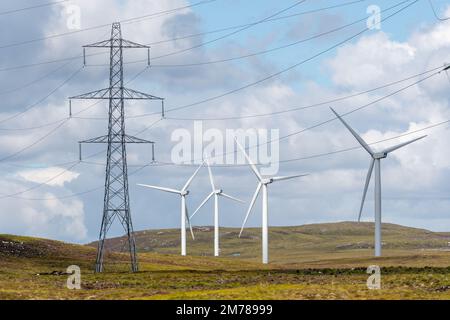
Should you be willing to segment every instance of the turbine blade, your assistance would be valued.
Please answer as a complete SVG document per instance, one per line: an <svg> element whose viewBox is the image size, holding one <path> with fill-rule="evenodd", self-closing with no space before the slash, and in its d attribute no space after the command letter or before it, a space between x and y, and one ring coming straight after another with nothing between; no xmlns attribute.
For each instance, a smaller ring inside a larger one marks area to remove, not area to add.
<svg viewBox="0 0 450 320"><path fill-rule="evenodd" d="M162 187L155 186L143 184L138 184L138 186L141 186L147 188L154 189L166 192L177 194L181 194L181 191L173 189Z"/></svg>
<svg viewBox="0 0 450 320"><path fill-rule="evenodd" d="M344 125L357 140L361 145L369 154L373 155L374 153L373 151L365 141L348 125L343 119L334 109L330 107L330 108L332 111L336 116Z"/></svg>
<svg viewBox="0 0 450 320"><path fill-rule="evenodd" d="M250 166L252 170L255 174L258 180L261 182L263 179L256 166L250 158L243 147L242 146L237 140L235 137L235 141L239 148L242 152L249 163Z"/></svg>
<svg viewBox="0 0 450 320"><path fill-rule="evenodd" d="M296 178L304 177L310 175L308 174L303 174L301 175L287 176L283 176L271 178L274 180L272 181L281 181L288 180Z"/></svg>
<svg viewBox="0 0 450 320"><path fill-rule="evenodd" d="M249 207L245 218L240 232L239 237L241 237L243 231L246 223L248 219L252 209L256 201L260 191L262 187L262 185L260 182L257 187L251 202Z"/></svg>
<svg viewBox="0 0 450 320"><path fill-rule="evenodd" d="M207 165L209 176L211 187L212 187L212 191L215 191L216 189L214 182L214 180L211 168L208 160L205 160L205 161Z"/></svg>
<svg viewBox="0 0 450 320"><path fill-rule="evenodd" d="M191 235L193 240L195 240L195 236L194 235L192 226L190 221L189 216L187 205L185 205L185 213L186 217L189 227Z"/></svg>
<svg viewBox="0 0 450 320"><path fill-rule="evenodd" d="M245 203L245 201L239 199L231 196L227 194L223 193L219 195L221 195L222 196L229 199L242 203Z"/></svg>
<svg viewBox="0 0 450 320"><path fill-rule="evenodd" d="M197 169L194 173L189 179L185 185L182 189L183 192L187 190L195 177L204 164L204 162L202 162L202 163Z"/></svg>
<svg viewBox="0 0 450 320"><path fill-rule="evenodd" d="M358 222L360 222L366 196L371 178L374 166L375 160L376 159L372 159L370 164L366 179L364 190L361 203L360 208L358 219Z"/></svg>
<svg viewBox="0 0 450 320"><path fill-rule="evenodd" d="M409 141L395 146L389 148L383 151L386 153L389 153L399 149L408 145L419 140L423 139L428 136L425 135L415 139Z"/></svg>
<svg viewBox="0 0 450 320"><path fill-rule="evenodd" d="M208 201L214 194L214 192L213 192L209 194L203 201L200 205L190 217L191 220L196 214Z"/></svg>

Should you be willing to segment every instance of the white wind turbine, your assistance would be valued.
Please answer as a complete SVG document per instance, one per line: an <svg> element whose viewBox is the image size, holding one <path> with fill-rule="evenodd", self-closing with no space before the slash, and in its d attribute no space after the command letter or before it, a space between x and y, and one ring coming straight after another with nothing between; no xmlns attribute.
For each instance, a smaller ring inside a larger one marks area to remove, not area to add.
<svg viewBox="0 0 450 320"><path fill-rule="evenodd" d="M245 202L241 200L224 193L222 189L218 189L215 184L210 165L208 161L209 160L205 160L208 169L211 187L212 187L212 192L209 194L195 211L190 218L191 220L195 216L198 211L214 196L214 254L216 257L219 256L220 249L219 248L219 197L224 197L238 202L245 203Z"/></svg>
<svg viewBox="0 0 450 320"><path fill-rule="evenodd" d="M381 159L387 158L388 154L421 139L425 138L427 136L422 136L404 143L388 148L380 152L373 151L365 141L351 128L333 108L330 108L337 117L357 140L361 145L370 155L372 159L369 168L366 180L358 218L358 222L360 222L363 208L368 188L374 167L375 167L375 191L374 189L375 197L375 256L380 258L381 254L382 243L381 236L382 215L381 184Z"/></svg>
<svg viewBox="0 0 450 320"><path fill-rule="evenodd" d="M244 221L240 232L239 237L241 237L243 231L252 209L262 188L262 263L267 265L269 261L268 244L268 185L275 182L287 180L307 176L307 174L298 175L290 176L268 177L263 177L260 173L257 168L243 148L235 138L235 141L249 163L250 167L256 176L258 181L259 182L251 202Z"/></svg>
<svg viewBox="0 0 450 320"><path fill-rule="evenodd" d="M186 197L189 193L188 189L193 180L199 171L202 167L204 163L202 163L193 174L186 183L181 190L179 190L168 188L149 185L143 184L137 184L140 186L152 189L154 189L170 193L177 194L181 196L181 255L186 257L186 220L187 220L190 230L192 238L195 240L195 238L190 221L188 214L188 210L186 202Z"/></svg>

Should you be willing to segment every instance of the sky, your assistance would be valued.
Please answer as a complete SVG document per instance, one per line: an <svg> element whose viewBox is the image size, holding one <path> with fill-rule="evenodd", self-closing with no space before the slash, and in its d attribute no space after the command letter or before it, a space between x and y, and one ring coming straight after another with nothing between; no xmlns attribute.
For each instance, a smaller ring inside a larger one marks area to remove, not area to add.
<svg viewBox="0 0 450 320"><path fill-rule="evenodd" d="M340 122L334 120L329 106L343 114L355 110L344 117L368 143L386 140L373 148L388 147L425 134L427 138L395 152L382 162L383 221L437 231L450 231L450 164L447 140L450 136L448 123L422 130L450 119L449 98L450 78L438 69L450 60L450 10L449 1L432 1L439 19L434 14L427 0L395 1L308 0L304 1L232 0L197 1L175 0L158 1L142 0L73 0L25 10L15 10L37 5L35 1L1 1L0 8L0 77L1 85L0 144L0 233L45 237L79 243L86 243L97 239L102 217L106 154L104 145L83 145L83 161L79 162L78 141L104 135L107 131L107 102L73 101L70 119L68 97L108 87L109 68L108 52L103 49L88 49L84 67L81 46L109 38L112 21L121 21L124 39L151 45L151 68L146 65L147 52L140 50L124 50L124 76L127 87L165 98L166 119L161 120L159 103L155 101L126 102L126 127L129 134L156 142L156 164L141 168L151 161L151 147L138 145L128 145L130 201L134 230L179 228L179 199L175 196L137 187L138 183L180 188L197 168L193 165L172 165L173 134L182 129L193 134L195 119L218 119L201 122L204 130L255 129L280 130L279 175L310 173L308 177L269 186L270 226L281 226L343 221L356 221L370 158ZM212 167L216 182L226 192L247 201L245 205L224 200L220 204L222 226L240 227L257 184L249 166ZM192 185L187 205L192 213L210 191L207 169L202 169ZM194 225L213 225L213 207L209 203L192 220ZM368 9L371 5L380 7L382 20L379 28L367 29ZM363 213L363 221L373 221L373 184L372 180ZM258 200L247 226L261 226L261 206ZM74 15L79 7L81 29L73 29ZM119 225L111 229L111 236L123 234ZM270 116L244 117L295 109Z"/></svg>

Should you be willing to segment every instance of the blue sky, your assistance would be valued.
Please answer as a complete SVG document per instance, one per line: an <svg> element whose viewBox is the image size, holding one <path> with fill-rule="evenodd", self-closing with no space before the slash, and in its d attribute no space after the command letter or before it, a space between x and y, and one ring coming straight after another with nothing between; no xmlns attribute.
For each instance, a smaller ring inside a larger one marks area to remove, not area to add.
<svg viewBox="0 0 450 320"><path fill-rule="evenodd" d="M78 141L106 133L106 104L100 104L61 125L61 120L68 115L67 97L107 87L108 67L92 66L107 63L107 55L88 57L88 65L68 81L69 77L82 66L82 59L2 71L2 108L0 116L0 174L4 175L0 188L4 210L0 214L0 233L32 235L79 242L95 241L99 228L103 201L104 155L100 154L88 162L78 164ZM209 118L264 113L312 104L370 89L426 71L450 60L450 22L437 22L427 0L419 0L416 4L382 24L380 30L372 30L282 75L227 96L171 113L170 117ZM228 37L186 52L153 61L154 67L144 71L145 62L125 65L127 79L143 71L129 86L138 90L165 97L167 108L185 105L224 93L257 81L320 52L365 28L365 21L331 35L271 53L234 61L201 66L178 66L185 64L221 60L279 47L366 17L368 5L378 5L382 10L402 1L362 1L343 7L260 24ZM292 225L356 219L364 180L369 160L362 149L321 158L280 164L280 174L311 172L309 179L283 184L271 193L271 225ZM445 142L450 136L443 126L425 133L432 133L427 140L394 155L383 163L384 221L443 231L450 231L450 203L448 194L450 170ZM108 37L109 27L74 33L67 29L67 14L62 4L0 16L0 30L3 44L0 49L0 69L66 58L81 54L81 46ZM349 116L348 121L370 142L408 133L450 118L448 94L449 80L442 74ZM219 0L171 14L122 25L124 37L135 42L149 43L261 20L292 5L295 1ZM179 226L178 199L138 188L137 182L180 187L195 168L169 165L149 167L130 177L131 206L135 229L174 228ZM371 102L417 79L322 107L270 117L206 122L203 126L220 130L243 128L279 129L282 137L330 118L329 105L341 113ZM149 1L74 0L67 3L80 6L82 29L193 4L187 0ZM333 122L280 142L280 159L291 159L353 147L356 143L341 124ZM157 161L171 162L172 134L178 128L193 130L193 122L166 119L139 136L157 142ZM229 193L250 200L255 186L254 178L248 168L214 168L217 179ZM129 103L127 107L127 128L130 135L143 129L159 119L159 115L137 118L132 116L158 111L159 104ZM154 57L200 45L227 34L230 31L152 45L152 53ZM240 226L247 206L224 204L221 225ZM204 169L194 183L190 206L193 211L210 189ZM308 0L281 15L294 14L351 1ZM149 160L149 150L129 146L130 171ZM0 12L35 5L34 1L2 1ZM206 207L196 218L196 225L212 225L212 215ZM373 202L369 192L363 219L373 221ZM65 36L9 47L2 46L68 32ZM146 53L126 51L125 61L145 60ZM447 1L434 1L439 14L443 16L450 14ZM260 225L259 204L248 222L251 227ZM89 155L102 150L100 146L86 146L83 153ZM73 111L78 112L91 103L74 102ZM122 234L120 228L114 228L112 235ZM415 134L386 143L400 142Z"/></svg>

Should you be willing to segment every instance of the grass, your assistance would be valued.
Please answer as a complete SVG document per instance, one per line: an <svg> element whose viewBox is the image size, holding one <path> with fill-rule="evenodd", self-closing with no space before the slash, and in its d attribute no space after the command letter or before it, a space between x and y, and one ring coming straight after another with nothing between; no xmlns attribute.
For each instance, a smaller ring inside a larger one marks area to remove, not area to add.
<svg viewBox="0 0 450 320"><path fill-rule="evenodd" d="M196 229L197 241L189 243L190 256L182 257L178 255L179 240L177 230L143 231L137 234L139 252L140 272L135 274L128 272L128 255L117 252L108 252L106 271L103 275L92 272L96 249L92 246L73 245L50 240L4 235L0 235L0 299L333 299L450 299L450 253L448 246L450 234L433 232L392 225L383 226L385 246L382 258L374 258L371 246L372 229L370 224L340 223L271 229L271 264L265 267L259 263L260 253L259 230L249 229L241 243L237 238L235 229L222 229L222 258L211 257L212 231L208 228ZM66 288L67 275L65 271L69 265L79 265L82 270L82 290L71 291ZM366 267L374 264L382 267L382 290L369 290L366 285L367 278ZM109 240L108 246L118 251L123 245L123 238Z"/></svg>

